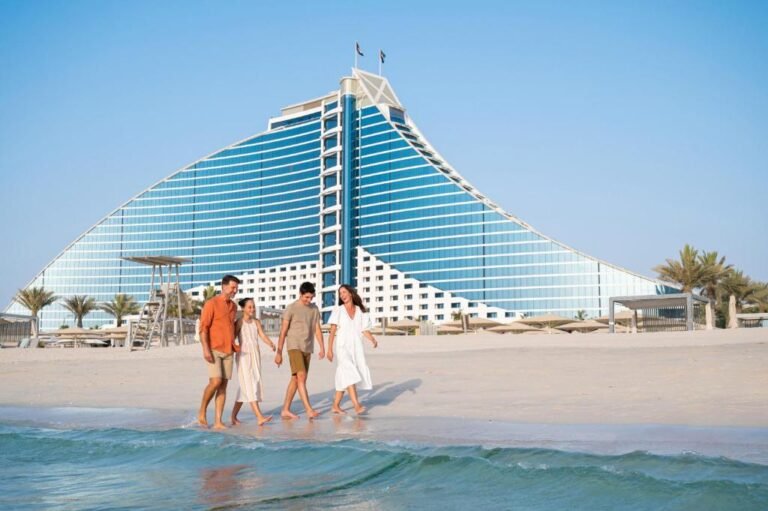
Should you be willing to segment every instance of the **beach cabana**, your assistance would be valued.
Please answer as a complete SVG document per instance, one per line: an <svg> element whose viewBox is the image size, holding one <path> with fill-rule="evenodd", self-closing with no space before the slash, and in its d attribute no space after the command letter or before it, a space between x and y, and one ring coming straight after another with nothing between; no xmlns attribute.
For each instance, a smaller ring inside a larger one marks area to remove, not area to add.
<svg viewBox="0 0 768 511"><path fill-rule="evenodd" d="M437 328L437 335L451 335L460 334L464 332L462 328L454 326L446 325L442 325Z"/></svg>

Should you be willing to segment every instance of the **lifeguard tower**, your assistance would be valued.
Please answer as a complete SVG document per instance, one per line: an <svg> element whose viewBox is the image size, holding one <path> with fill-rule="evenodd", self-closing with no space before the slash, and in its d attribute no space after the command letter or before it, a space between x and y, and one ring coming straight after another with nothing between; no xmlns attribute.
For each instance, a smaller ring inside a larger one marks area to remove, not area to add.
<svg viewBox="0 0 768 511"><path fill-rule="evenodd" d="M123 260L152 267L148 301L143 306L137 323L129 323L129 331L126 344L129 350L136 348L149 349L153 342L162 347L168 346L169 337L174 336L177 344L182 343L184 338L183 331L182 309L187 305L186 296L181 290L180 283L180 266L185 263L191 262L191 259L168 256L137 256L122 258ZM175 313L170 322L173 328L168 330L168 313L175 308Z"/></svg>

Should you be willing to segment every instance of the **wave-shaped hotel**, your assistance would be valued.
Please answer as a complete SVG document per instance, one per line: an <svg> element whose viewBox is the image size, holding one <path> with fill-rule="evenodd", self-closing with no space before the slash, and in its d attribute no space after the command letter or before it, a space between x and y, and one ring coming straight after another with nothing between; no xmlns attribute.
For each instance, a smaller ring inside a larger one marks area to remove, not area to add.
<svg viewBox="0 0 768 511"><path fill-rule="evenodd" d="M255 297L258 305L280 308L294 300L298 284L306 279L317 283L319 304L326 314L335 301L337 285L352 282L366 299L375 319L424 319L438 323L450 320L452 311L499 319L552 313L571 317L581 309L591 316L606 314L611 296L660 294L675 291L658 282L602 261L553 240L502 209L448 164L418 129L386 79L354 68L351 76L342 78L339 89L319 98L284 108L280 116L270 120L266 131L226 147L179 170L127 201L71 243L28 284L54 291L60 297L84 294L106 302L119 292L132 295L140 302L148 300L149 268L124 260L128 257L159 255L190 259L181 268L180 281L185 292L198 297L204 287L228 273L243 277L242 295ZM41 328L55 328L72 318L58 303L41 312ZM85 326L105 323L112 318L99 311L86 317ZM7 312L26 312L16 303Z"/></svg>

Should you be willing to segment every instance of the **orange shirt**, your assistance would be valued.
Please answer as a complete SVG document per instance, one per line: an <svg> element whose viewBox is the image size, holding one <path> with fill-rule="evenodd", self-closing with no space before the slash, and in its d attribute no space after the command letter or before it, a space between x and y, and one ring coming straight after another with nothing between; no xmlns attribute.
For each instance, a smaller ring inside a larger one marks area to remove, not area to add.
<svg viewBox="0 0 768 511"><path fill-rule="evenodd" d="M228 354L238 350L234 348L235 330L235 324L237 307L234 302L223 295L218 295L206 302L201 313L200 324L200 333L207 332L210 348L217 351Z"/></svg>

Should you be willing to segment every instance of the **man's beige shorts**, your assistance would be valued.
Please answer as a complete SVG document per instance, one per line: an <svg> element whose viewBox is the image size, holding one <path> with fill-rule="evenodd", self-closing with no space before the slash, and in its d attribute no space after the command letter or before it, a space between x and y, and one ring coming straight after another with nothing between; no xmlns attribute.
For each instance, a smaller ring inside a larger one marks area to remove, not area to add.
<svg viewBox="0 0 768 511"><path fill-rule="evenodd" d="M311 357L311 353L305 353L299 350L288 350L288 353L292 376L300 372L308 373Z"/></svg>
<svg viewBox="0 0 768 511"><path fill-rule="evenodd" d="M233 368L233 354L226 354L212 349L213 363L207 363L209 378L231 379Z"/></svg>

